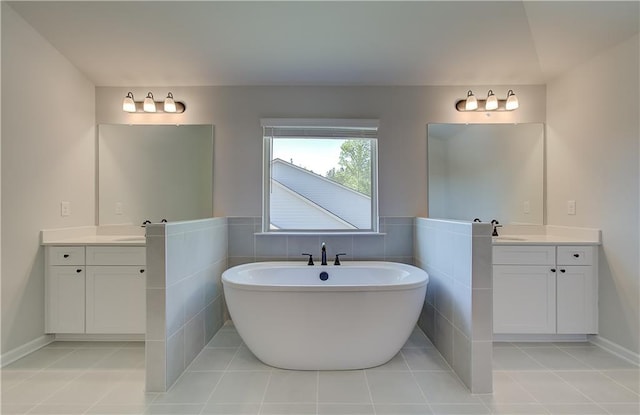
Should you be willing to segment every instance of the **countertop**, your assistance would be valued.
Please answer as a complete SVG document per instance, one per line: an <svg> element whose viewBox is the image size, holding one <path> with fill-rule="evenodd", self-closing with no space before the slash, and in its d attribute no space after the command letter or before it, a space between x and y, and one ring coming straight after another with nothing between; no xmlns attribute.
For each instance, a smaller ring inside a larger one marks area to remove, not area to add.
<svg viewBox="0 0 640 415"><path fill-rule="evenodd" d="M541 235L533 234L535 235L507 235L496 237L492 237L492 241L493 245L599 245L601 241L566 236L548 235L543 234Z"/></svg>
<svg viewBox="0 0 640 415"><path fill-rule="evenodd" d="M63 245L67 246L72 245L116 245L139 246L146 246L146 239L144 236L126 235L90 235L86 236L73 237L69 238L43 241L41 245Z"/></svg>
<svg viewBox="0 0 640 415"><path fill-rule="evenodd" d="M109 225L107 226L90 226L44 230L41 231L41 245L89 245L146 246L145 230L139 226L127 225Z"/></svg>

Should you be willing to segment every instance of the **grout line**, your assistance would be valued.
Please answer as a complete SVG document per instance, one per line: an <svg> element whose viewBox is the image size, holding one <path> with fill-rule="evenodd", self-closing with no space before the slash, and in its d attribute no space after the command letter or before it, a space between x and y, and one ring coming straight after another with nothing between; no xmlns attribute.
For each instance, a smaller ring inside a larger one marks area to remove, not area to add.
<svg viewBox="0 0 640 415"><path fill-rule="evenodd" d="M320 377L320 370L316 371L316 393L315 406L316 410L315 411L316 415L320 414L319 413L319 395Z"/></svg>
<svg viewBox="0 0 640 415"><path fill-rule="evenodd" d="M43 399L39 402L33 404L35 405L27 411L27 414L32 413L38 406L42 405L49 399L58 393L85 374L89 372L91 367L79 370L78 369L79 374L77 376L73 377L62 385L62 386L50 393ZM79 350L90 350L85 348L75 347L68 353L55 360L48 365L35 372L34 376L40 373L48 373L55 372L64 371L64 369L55 369L47 370L56 363L71 355L75 352ZM115 353L116 349L114 349L111 354L105 356L94 363L95 366L98 362ZM20 384L26 381L26 379L19 383Z"/></svg>
<svg viewBox="0 0 640 415"><path fill-rule="evenodd" d="M228 368L231 363L235 357L239 352L241 346L236 346L236 350L234 354L227 364L224 370L222 370L222 374L212 389L203 406L200 412L201 415L205 408L211 399L215 391L224 377L227 372L228 372ZM204 349L194 358L194 362L195 362L197 358L203 351L207 349L206 344ZM192 361L190 366L194 363Z"/></svg>
<svg viewBox="0 0 640 415"><path fill-rule="evenodd" d="M529 358L544 368L553 371L557 370L566 371L580 371L589 370L589 365L572 355L568 352L554 345L548 348L553 348L565 354L570 358L586 366L588 369L558 369L552 368L537 359L526 351L527 348L521 347L514 343L515 348L525 354ZM547 348L544 346L539 347L535 347L531 349Z"/></svg>
<svg viewBox="0 0 640 415"><path fill-rule="evenodd" d="M261 414L264 405L267 392L270 385L271 379L273 375L273 369L270 370L267 382L264 389L258 412L258 414Z"/></svg>
<svg viewBox="0 0 640 415"><path fill-rule="evenodd" d="M434 412L432 407L424 391L418 382L416 377L414 371L405 359L405 363L406 363L412 378L420 391L425 403L427 406L430 412L432 413ZM448 364L445 359L441 356L442 359ZM402 348L400 352L401 354L402 352ZM439 350L437 354L440 354ZM402 357L403 357L404 360L404 354Z"/></svg>
<svg viewBox="0 0 640 415"><path fill-rule="evenodd" d="M640 396L640 390L636 391L624 384L618 381L614 378L606 374L605 371L623 371L627 370L631 372L635 372L636 373L636 377L640 377L640 370L636 369L630 369L632 370L626 369L601 369L603 370L599 370L599 373L606 377L618 385L628 390L634 394Z"/></svg>
<svg viewBox="0 0 640 415"><path fill-rule="evenodd" d="M365 369L360 369L363 374L365 381L365 385L366 385L369 396L370 402L372 406L373 410L373 414L376 415L377 413L375 404L373 400L372 393L369 382L367 372Z"/></svg>

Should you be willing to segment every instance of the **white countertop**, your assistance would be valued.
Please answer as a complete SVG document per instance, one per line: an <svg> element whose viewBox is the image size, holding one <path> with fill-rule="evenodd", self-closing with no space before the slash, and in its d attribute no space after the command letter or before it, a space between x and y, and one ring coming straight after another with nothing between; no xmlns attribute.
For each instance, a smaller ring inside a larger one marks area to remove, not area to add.
<svg viewBox="0 0 640 415"><path fill-rule="evenodd" d="M533 234L535 235L507 235L496 237L492 237L492 241L493 245L599 245L600 241L564 236L542 234L544 235Z"/></svg>
<svg viewBox="0 0 640 415"><path fill-rule="evenodd" d="M146 246L146 239L144 233L144 229L138 226L128 225L111 225L107 226L89 226L69 228L45 230L41 231L41 245L107 245Z"/></svg>
<svg viewBox="0 0 640 415"><path fill-rule="evenodd" d="M144 236L124 235L90 235L88 236L74 237L63 239L54 239L44 242L43 240L42 245L116 245L146 246L146 239Z"/></svg>
<svg viewBox="0 0 640 415"><path fill-rule="evenodd" d="M493 245L601 245L601 231L597 229L572 227L556 226L549 225L543 226L513 225L507 225L502 229L498 229L500 236L492 238Z"/></svg>

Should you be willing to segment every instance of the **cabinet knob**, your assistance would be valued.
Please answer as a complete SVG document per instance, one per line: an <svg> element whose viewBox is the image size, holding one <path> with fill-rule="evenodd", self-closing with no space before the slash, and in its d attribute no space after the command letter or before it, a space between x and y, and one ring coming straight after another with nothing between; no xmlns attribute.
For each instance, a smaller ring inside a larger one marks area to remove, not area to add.
<svg viewBox="0 0 640 415"><path fill-rule="evenodd" d="M63 257L65 258L69 258L70 255L68 254L64 254Z"/></svg>
<svg viewBox="0 0 640 415"><path fill-rule="evenodd" d="M580 256L580 254L576 253L572 255L576 258L579 258Z"/></svg>
<svg viewBox="0 0 640 415"><path fill-rule="evenodd" d="M141 274L145 272L145 269L140 269L139 271Z"/></svg>
<svg viewBox="0 0 640 415"><path fill-rule="evenodd" d="M556 269L554 268L553 267L550 271L554 273L556 272Z"/></svg>
<svg viewBox="0 0 640 415"><path fill-rule="evenodd" d="M567 271L564 269L560 269L561 274L562 273L565 273Z"/></svg>
<svg viewBox="0 0 640 415"><path fill-rule="evenodd" d="M77 273L81 273L82 271L82 269L77 269L76 271Z"/></svg>

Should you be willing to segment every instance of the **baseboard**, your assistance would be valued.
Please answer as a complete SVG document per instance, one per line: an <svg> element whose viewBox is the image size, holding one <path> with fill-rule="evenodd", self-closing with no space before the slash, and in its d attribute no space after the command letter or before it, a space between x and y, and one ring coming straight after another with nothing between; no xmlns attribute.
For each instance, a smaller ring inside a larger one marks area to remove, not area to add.
<svg viewBox="0 0 640 415"><path fill-rule="evenodd" d="M589 336L589 342L619 357L637 366L640 366L640 354L636 353L625 348L613 342L598 335Z"/></svg>
<svg viewBox="0 0 640 415"><path fill-rule="evenodd" d="M55 341L145 341L145 334L55 334Z"/></svg>
<svg viewBox="0 0 640 415"><path fill-rule="evenodd" d="M29 354L34 352L39 349L53 342L55 337L52 335L43 335L23 345L4 353L0 357L0 367L4 367Z"/></svg>
<svg viewBox="0 0 640 415"><path fill-rule="evenodd" d="M589 341L587 334L493 334L493 342L585 342Z"/></svg>

